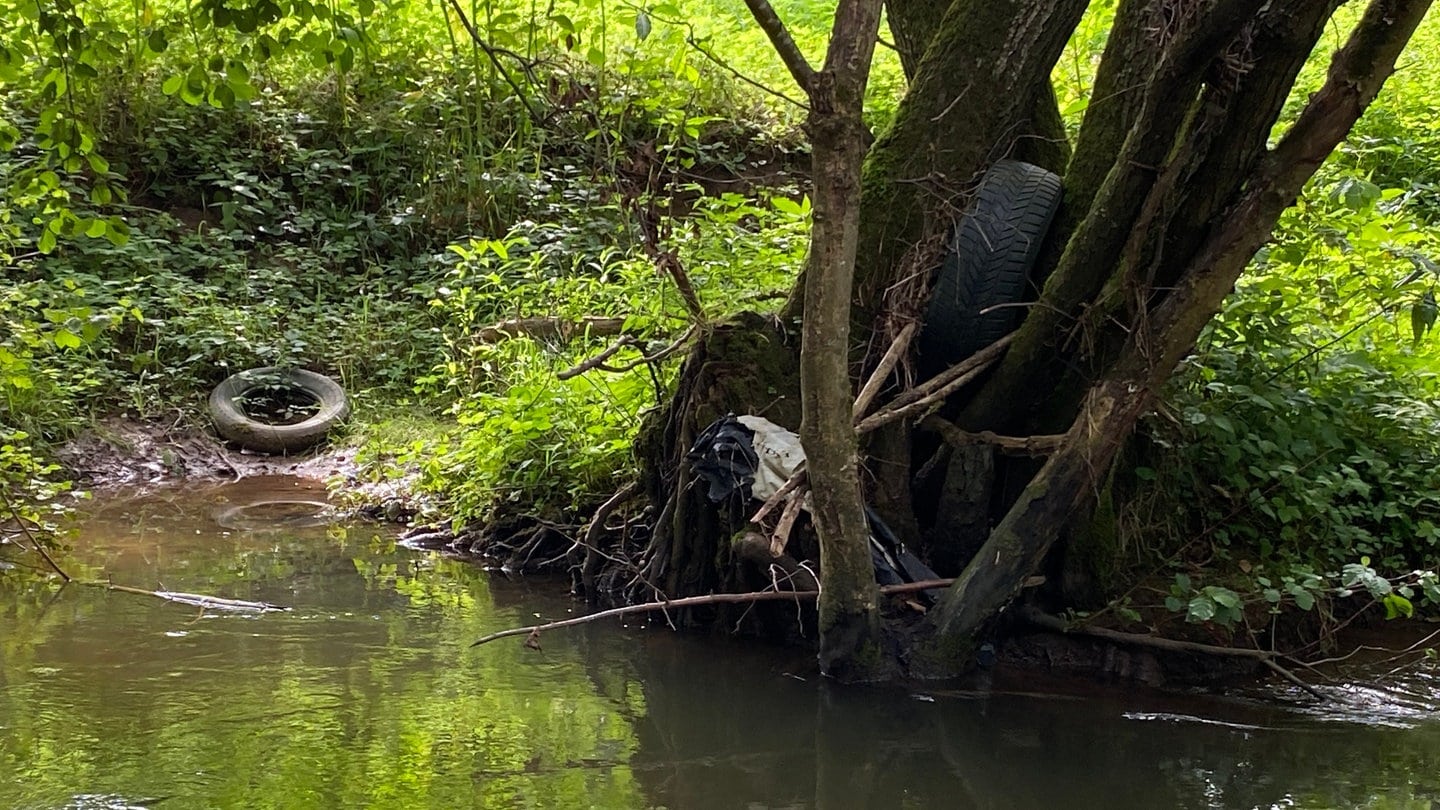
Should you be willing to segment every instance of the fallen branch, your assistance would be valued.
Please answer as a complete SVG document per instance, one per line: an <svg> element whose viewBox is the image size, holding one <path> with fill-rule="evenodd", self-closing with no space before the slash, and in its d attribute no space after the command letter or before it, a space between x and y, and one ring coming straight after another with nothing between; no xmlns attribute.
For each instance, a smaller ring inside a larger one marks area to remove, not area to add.
<svg viewBox="0 0 1440 810"><path fill-rule="evenodd" d="M557 379L564 381L578 376L596 368L602 368L608 360L624 348L633 345L637 342L633 335L623 335L614 343L598 354L570 368L557 373Z"/></svg>
<svg viewBox="0 0 1440 810"><path fill-rule="evenodd" d="M11 517L16 523L20 530L29 541L34 549L62 579L66 584L73 579L62 569L58 565L45 549L42 543L31 531L25 518L20 515L4 491L0 489L0 497Z"/></svg>
<svg viewBox="0 0 1440 810"><path fill-rule="evenodd" d="M1020 618L1037 627L1061 633L1083 635L1123 644L1167 651L1221 657L1247 658L1261 663L1288 681L1304 690L1319 700L1327 700L1326 696L1314 687L1299 678L1276 661L1277 652L1248 648L1227 647L1119 631L1103 628L1072 625L1061 618L1027 606L1019 611Z"/></svg>
<svg viewBox="0 0 1440 810"><path fill-rule="evenodd" d="M558 339L567 341L578 335L605 337L620 335L623 331L625 319L619 317L589 316L576 320L551 316L545 317L516 318L503 321L482 329L477 338L483 343L493 343L516 337L529 337L533 339Z"/></svg>
<svg viewBox="0 0 1440 810"><path fill-rule="evenodd" d="M769 601L808 601L818 599L820 590L808 591L768 591L732 594L715 594L625 606L569 619L537 625L509 629L485 636L472 643L471 648L504 638L523 635L527 636L527 645L539 636L539 632L579 625L614 617L639 613L663 611L675 608L719 604L747 604ZM895 595L946 587L953 583L954 579L938 579L880 587L879 592L883 595Z"/></svg>
<svg viewBox="0 0 1440 810"><path fill-rule="evenodd" d="M864 434L896 421L924 411L941 402L952 393L972 381L999 359L1013 338L1013 332L973 355L923 383L903 393L879 411L856 424L856 433Z"/></svg>
<svg viewBox="0 0 1440 810"><path fill-rule="evenodd" d="M993 446L1008 454L1031 456L1045 456L1060 448L1065 440L1064 434L1040 435L1025 437L1014 437L1004 436L988 431L970 432L962 430L950 421L933 414L924 418L919 424L920 428L938 434L946 444L957 448L979 445Z"/></svg>
<svg viewBox="0 0 1440 810"><path fill-rule="evenodd" d="M271 612L290 611L289 607L260 602L224 598L192 593L148 590L105 582L92 581L79 584L139 595L151 596L165 601L199 607L203 609L215 609L242 612Z"/></svg>

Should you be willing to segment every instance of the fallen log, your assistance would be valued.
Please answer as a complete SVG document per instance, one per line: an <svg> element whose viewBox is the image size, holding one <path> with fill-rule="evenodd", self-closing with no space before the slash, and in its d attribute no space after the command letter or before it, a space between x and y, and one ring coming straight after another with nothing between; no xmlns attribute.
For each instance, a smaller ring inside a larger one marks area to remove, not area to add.
<svg viewBox="0 0 1440 810"><path fill-rule="evenodd" d="M575 320L559 317L538 317L509 319L480 330L479 341L486 343L493 343L510 338L527 337L538 340L555 340L568 341L576 337L585 335L603 337L621 335L626 318L616 317L588 316Z"/></svg>

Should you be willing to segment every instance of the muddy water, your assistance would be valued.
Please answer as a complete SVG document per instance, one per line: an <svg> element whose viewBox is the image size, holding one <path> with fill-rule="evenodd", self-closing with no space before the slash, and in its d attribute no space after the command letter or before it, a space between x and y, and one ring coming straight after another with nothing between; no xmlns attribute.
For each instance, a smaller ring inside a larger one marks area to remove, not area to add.
<svg viewBox="0 0 1440 810"><path fill-rule="evenodd" d="M1332 705L1320 708L1234 697L1193 697L1116 690L1077 695L1011 675L962 689L832 689L817 681L788 653L601 624L546 636L539 652L505 641L471 651L468 642L493 630L565 615L572 607L548 584L510 583L432 554L397 548L385 530L368 525L315 525L313 500L324 497L288 478L100 504L73 542L68 565L87 576L136 586L276 603L292 610L261 615L217 612L89 587L0 591L0 808L571 808L1272 808L1435 808L1440 802L1440 672L1414 671L1387 686L1334 686Z"/></svg>

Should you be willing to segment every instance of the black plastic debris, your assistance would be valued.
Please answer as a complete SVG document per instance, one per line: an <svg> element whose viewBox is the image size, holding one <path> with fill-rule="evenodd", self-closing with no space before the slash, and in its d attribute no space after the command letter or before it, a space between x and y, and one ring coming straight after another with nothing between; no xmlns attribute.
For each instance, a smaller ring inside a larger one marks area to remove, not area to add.
<svg viewBox="0 0 1440 810"><path fill-rule="evenodd" d="M753 484L759 461L753 446L754 432L741 423L734 414L728 414L712 423L701 433L686 456L695 472L709 484L708 497L713 503L722 503L738 490L747 501L751 497Z"/></svg>
<svg viewBox="0 0 1440 810"><path fill-rule="evenodd" d="M769 497L805 461L796 435L760 417L727 415L709 425L698 437L687 456L696 474L708 483L708 498L714 503L723 502L738 492L746 499ZM870 531L871 555L879 585L894 585L938 579L938 575L904 547L892 529L867 505L865 511ZM933 600L939 598L943 589L927 589L923 594ZM757 477L765 486L757 487Z"/></svg>

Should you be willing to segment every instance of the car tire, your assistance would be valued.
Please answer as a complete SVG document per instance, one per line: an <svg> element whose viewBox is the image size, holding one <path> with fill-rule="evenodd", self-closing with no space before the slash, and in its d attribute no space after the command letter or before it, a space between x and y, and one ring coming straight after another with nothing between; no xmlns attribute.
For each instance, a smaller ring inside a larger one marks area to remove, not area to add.
<svg viewBox="0 0 1440 810"><path fill-rule="evenodd" d="M348 400L342 387L334 379L307 370L264 367L240 372L226 379L213 390L209 398L209 412L218 435L246 449L269 454L286 454L306 449L321 442L335 426L348 415ZM254 418L245 411L243 404L246 395L260 388L279 386L297 389L316 401L318 408L314 415L293 424L271 424Z"/></svg>
<svg viewBox="0 0 1440 810"><path fill-rule="evenodd" d="M1042 168L1018 161L999 161L984 175L971 208L958 222L952 234L945 259L935 276L919 347L921 363L931 374L974 354L1014 330L1022 321L1023 307L1013 306L1025 302L1029 289L1029 277L1062 198L1060 177Z"/></svg>

